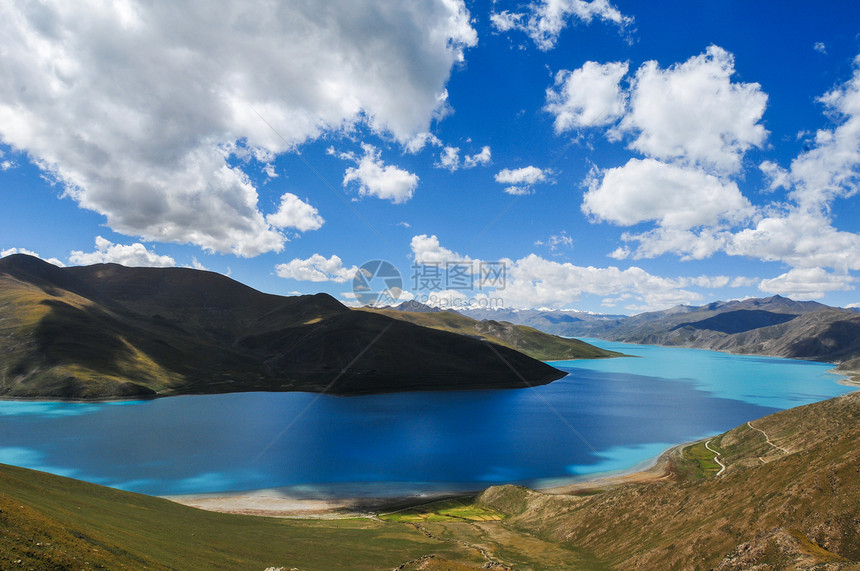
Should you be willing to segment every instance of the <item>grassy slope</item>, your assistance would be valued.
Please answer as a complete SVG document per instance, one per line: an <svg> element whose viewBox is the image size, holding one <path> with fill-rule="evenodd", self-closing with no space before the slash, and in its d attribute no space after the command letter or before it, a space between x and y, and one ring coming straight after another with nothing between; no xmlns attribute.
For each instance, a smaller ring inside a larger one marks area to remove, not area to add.
<svg viewBox="0 0 860 571"><path fill-rule="evenodd" d="M71 569L92 568L122 569L264 569L269 566L308 569L389 569L406 562L430 554L472 565L484 562L477 553L450 543L434 541L410 525L366 520L300 521L228 515L202 511L157 498L119 491L78 481L23 469L0 465L0 569Z"/></svg>
<svg viewBox="0 0 860 571"><path fill-rule="evenodd" d="M477 503L509 515L508 525L566 545L591 551L598 557L617 568L706 569L745 569L760 563L779 568L860 561L860 527L856 524L860 508L860 446L860 392L843 397L786 411L752 422L755 427L765 431L774 443L790 451L789 455L768 444L762 433L744 425L712 440L711 446L720 451L728 469L722 476L620 488L589 497L551 496L512 486L490 488ZM714 474L713 466L704 461L705 473ZM703 460L695 450L689 459Z"/></svg>
<svg viewBox="0 0 860 571"><path fill-rule="evenodd" d="M454 312L445 311L441 312L424 313L401 311L390 309L378 309L362 308L358 311L373 312L426 327L481 338L522 352L536 359L545 360L555 360L615 357L621 354L604 350L579 340L565 338L539 331L531 327L489 320L479 321Z"/></svg>

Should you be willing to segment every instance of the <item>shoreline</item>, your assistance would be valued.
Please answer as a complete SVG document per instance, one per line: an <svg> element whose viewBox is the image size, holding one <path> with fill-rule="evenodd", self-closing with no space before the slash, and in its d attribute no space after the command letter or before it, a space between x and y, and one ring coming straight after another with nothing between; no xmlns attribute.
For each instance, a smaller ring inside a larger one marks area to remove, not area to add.
<svg viewBox="0 0 860 571"><path fill-rule="evenodd" d="M475 490L445 491L387 497L373 496L352 496L323 498L303 497L288 488L266 488L246 491L158 496L165 499L187 506L214 512L254 516L301 519L375 518L378 514L448 499L471 497L481 493L485 488ZM684 448L701 440L696 440L669 447L656 457L624 470L586 475L571 481L547 486L537 486L533 489L541 493L557 495L580 495L596 489L602 490L628 484L647 484L671 479L673 458Z"/></svg>

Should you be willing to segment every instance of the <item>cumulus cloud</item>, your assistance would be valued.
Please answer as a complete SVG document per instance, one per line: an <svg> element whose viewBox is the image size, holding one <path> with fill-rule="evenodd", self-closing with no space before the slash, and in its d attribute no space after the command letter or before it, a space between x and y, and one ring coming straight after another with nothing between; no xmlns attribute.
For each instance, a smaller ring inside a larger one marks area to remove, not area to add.
<svg viewBox="0 0 860 571"><path fill-rule="evenodd" d="M404 142L404 147L405 151L411 154L416 154L423 150L427 145L436 146L434 147L442 146L442 143L440 139L434 135L428 132L421 132Z"/></svg>
<svg viewBox="0 0 860 571"><path fill-rule="evenodd" d="M453 172L461 168L468 169L480 166L485 166L491 163L491 150L489 146L482 147L481 151L472 155L466 155L461 162L460 157L460 147L445 146L440 156L439 161L436 166Z"/></svg>
<svg viewBox="0 0 860 571"><path fill-rule="evenodd" d="M652 308L665 307L682 303L690 303L702 299L701 295L688 289L693 284L687 279L672 279L655 276L640 268L634 266L623 270L613 266L603 268L578 266L570 263L558 263L532 254L524 258L512 262L508 269L508 278L503 293L506 304L517 306L537 306L560 307L580 300L584 294L607 296L616 296L628 293L631 299L640 301Z"/></svg>
<svg viewBox="0 0 860 571"><path fill-rule="evenodd" d="M690 288L707 288L736 287L753 283L748 279L734 280L726 276L704 276L669 278L656 276L636 266L624 269L612 266L603 268L556 262L531 254L518 260L505 259L506 278L503 289L481 292L492 297L501 298L504 305L514 307L562 307L578 301L585 295L596 295L606 299L609 306L622 302L639 305L628 307L632 309L659 309L682 303L691 303L701 300L703 296ZM473 259L444 247L435 235L422 235L413 237L411 246L416 263L442 263L453 260L471 262L473 269L480 266L481 260Z"/></svg>
<svg viewBox="0 0 860 571"><path fill-rule="evenodd" d="M773 161L764 161L758 166L767 184L763 191L785 189L789 200L753 207L732 179L739 174L742 158L749 148L762 145L768 135L760 122L767 98L757 84L733 84L734 64L732 55L713 45L705 53L663 70L651 61L639 68L628 92L629 107L618 125L609 131L611 137L635 136L630 146L649 157L630 160L625 166L590 173L581 209L595 219L626 226L654 222L654 229L622 234L625 243L610 254L614 259L649 258L671 253L686 259L703 259L717 252L786 264L792 270L829 269L840 275L860 269L860 234L839 230L833 224L834 201L856 195L860 181L860 55L850 78L818 99L835 125L815 132L809 147L785 167Z"/></svg>
<svg viewBox="0 0 860 571"><path fill-rule="evenodd" d="M328 259L319 254L313 254L310 258L304 259L296 258L287 263L277 265L275 269L278 276L287 279L294 279L300 281L343 283L353 278L358 269L355 265L349 268L344 267L342 260L334 254Z"/></svg>
<svg viewBox="0 0 860 571"><path fill-rule="evenodd" d="M785 263L796 269L811 270L818 268L833 268L839 276L853 270L860 270L860 234L839 230L832 224L833 201L856 195L860 181L860 55L855 60L855 69L850 79L819 99L838 123L834 128L819 130L816 134L812 147L795 158L787 170L773 163L765 163L760 167L769 178L771 188L783 187L789 190L790 203L768 209L755 225L737 232L727 242L726 253Z"/></svg>
<svg viewBox="0 0 860 571"><path fill-rule="evenodd" d="M115 263L130 267L176 267L176 261L170 256L157 254L140 243L136 243L129 245L116 244L98 235L95 240L96 251L87 253L80 251L71 251L69 258L71 263L77 265L88 265L106 263Z"/></svg>
<svg viewBox="0 0 860 571"><path fill-rule="evenodd" d="M266 218L267 223L276 228L282 229L287 228L294 228L300 231L306 231L319 229L323 225L324 221L316 208L300 199L296 195L289 193L285 193L281 198L280 204L278 209L274 214L269 214Z"/></svg>
<svg viewBox="0 0 860 571"><path fill-rule="evenodd" d="M848 81L821 97L819 101L824 104L829 115L841 122L834 129L823 129L816 132L812 148L796 157L786 173L785 186L792 186L794 190L792 197L798 204L806 208L819 208L836 198L842 198L857 194L860 178L860 56L856 56L854 73Z"/></svg>
<svg viewBox="0 0 860 571"><path fill-rule="evenodd" d="M489 146L483 146L480 152L465 157L463 163L463 168L472 168L478 166L485 166L491 164L491 150Z"/></svg>
<svg viewBox="0 0 860 571"><path fill-rule="evenodd" d="M856 279L849 275L829 272L822 268L795 268L775 278L762 280L759 285L760 290L767 293L784 295L788 297L806 299L817 299L825 296L825 292L850 290Z"/></svg>
<svg viewBox="0 0 860 571"><path fill-rule="evenodd" d="M410 245L413 256L413 261L417 264L432 264L450 262L471 261L471 258L464 256L449 249L442 247L437 236L422 234L413 237Z"/></svg>
<svg viewBox="0 0 860 571"><path fill-rule="evenodd" d="M822 42L815 42L813 46L813 49L818 52L825 55L827 54L827 49L826 45Z"/></svg>
<svg viewBox="0 0 860 571"><path fill-rule="evenodd" d="M371 144L361 144L365 154L356 160L359 166L347 168L342 182L345 187L354 182L358 185L359 196L371 196L390 201L395 204L405 203L412 197L420 178L413 173L391 165L385 165L381 157L381 153Z"/></svg>
<svg viewBox="0 0 860 571"><path fill-rule="evenodd" d="M503 33L517 28L527 33L540 49L546 51L554 48L560 33L572 21L580 21L587 24L596 19L614 23L623 29L632 25L634 19L624 15L612 4L607 0L542 0L528 5L528 13L512 13L506 10L491 14L490 19L495 29Z"/></svg>
<svg viewBox="0 0 860 571"><path fill-rule="evenodd" d="M17 167L17 163L11 160L5 158L5 154L1 148L0 151L0 171L5 171Z"/></svg>
<svg viewBox="0 0 860 571"><path fill-rule="evenodd" d="M36 3L7 1L0 8L0 34L4 39L4 54L0 64L0 141L27 153L40 168L63 185L67 193L83 207L104 215L113 230L154 240L196 244L208 250L250 256L282 249L285 237L267 222L259 207L257 190L240 167L230 161L239 140L250 149L280 154L330 131L347 130L360 123L405 143L424 131L447 104L443 95L452 67L463 59L463 51L478 40L462 0L427 1L416 5L375 1L338 0L321 12L316 4L226 0L176 4L127 2L92 5L85 9L57 0Z"/></svg>
<svg viewBox="0 0 860 571"><path fill-rule="evenodd" d="M15 254L24 254L38 258L59 267L65 267L65 264L57 258L44 258L37 253L29 249L12 247L7 249L0 250L0 258Z"/></svg>
<svg viewBox="0 0 860 571"><path fill-rule="evenodd" d="M743 256L769 261L779 261L796 268L808 268L821 267L832 268L842 272L853 270L860 270L860 234L837 230L823 212L809 211L793 208L786 212L776 212L758 221L753 227L744 229L731 235L727 240L725 248L727 254Z"/></svg>
<svg viewBox="0 0 860 571"><path fill-rule="evenodd" d="M695 169L668 164L652 159L631 159L625 166L604 170L602 178L593 176L583 200L582 211L599 219L625 225L632 225L647 221L656 221L660 226L686 229L701 226L718 224L721 220L738 221L752 213L752 205L742 194L734 182L725 182L714 176Z"/></svg>
<svg viewBox="0 0 860 571"><path fill-rule="evenodd" d="M522 25L521 23L525 15L521 13L512 13L508 10L504 10L498 13L494 12L490 14L490 21L495 29L500 32L506 32L511 30L520 28Z"/></svg>
<svg viewBox="0 0 860 571"><path fill-rule="evenodd" d="M549 180L549 171L532 166L529 166L517 169L504 169L500 171L494 176L497 183L511 185L505 188L506 193L514 195L519 195L532 194L534 184L546 182Z"/></svg>
<svg viewBox="0 0 860 571"><path fill-rule="evenodd" d="M588 61L580 68L572 71L564 70L558 72L555 77L555 89L551 88L547 89L545 110L555 116L554 129L557 134L579 128L611 124L624 114L626 105L625 98L619 84L628 71L628 64L619 62L603 64Z"/></svg>
<svg viewBox="0 0 860 571"><path fill-rule="evenodd" d="M458 170L460 167L460 160L459 153L460 149L457 147L445 146L440 156L438 166L446 169L452 172Z"/></svg>
<svg viewBox="0 0 860 571"><path fill-rule="evenodd" d="M660 227L640 233L633 233L625 232L621 238L626 242L638 242L638 246L633 250L626 246L619 248L610 254L610 257L621 260L630 257L635 259L652 258L671 253L679 256L682 261L707 258L724 248L731 235L730 231L707 228L701 228L693 230L673 227Z"/></svg>
<svg viewBox="0 0 860 571"><path fill-rule="evenodd" d="M751 147L760 147L766 140L767 132L760 121L766 106L767 96L756 83L734 83L731 79L734 74L734 56L718 46L710 46L705 53L664 70L654 61L646 62L637 71L630 90L630 109L621 122L617 134L630 133L635 136L629 147L648 156L664 160L680 160L729 174L739 171L742 156Z"/></svg>

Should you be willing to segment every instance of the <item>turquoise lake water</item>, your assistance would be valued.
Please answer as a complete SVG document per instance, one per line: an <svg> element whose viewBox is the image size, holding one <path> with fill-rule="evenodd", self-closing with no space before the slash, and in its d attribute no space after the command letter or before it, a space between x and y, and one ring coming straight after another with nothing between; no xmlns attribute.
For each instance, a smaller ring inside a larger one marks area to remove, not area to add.
<svg viewBox="0 0 860 571"><path fill-rule="evenodd" d="M837 396L853 390L837 382L841 377L828 372L832 365L773 358L730 355L708 351L588 341L633 356L628 358L553 362L570 375L547 386L509 390L389 394L346 398L306 393L252 393L176 397L145 401L90 403L0 401L0 462L32 468L143 493L165 495L284 487L308 497L421 493L430 491L475 490L503 482L539 486L640 465L672 445L713 435L776 411Z"/></svg>

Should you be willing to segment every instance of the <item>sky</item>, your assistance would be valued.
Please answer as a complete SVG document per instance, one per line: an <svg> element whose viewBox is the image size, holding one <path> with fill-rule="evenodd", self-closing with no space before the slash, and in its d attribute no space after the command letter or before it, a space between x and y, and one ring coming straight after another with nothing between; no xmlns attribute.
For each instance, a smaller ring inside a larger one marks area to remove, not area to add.
<svg viewBox="0 0 860 571"><path fill-rule="evenodd" d="M448 307L558 308L621 314L777 294L844 307L860 307L860 5L855 1L809 2L538 0L531 2L439 0L290 1L82 2L2 0L0 15L0 254L27 253L63 266L113 262L131 266L192 267L222 273L262 291L285 295L327 292L349 305L361 304L366 291Z"/></svg>

